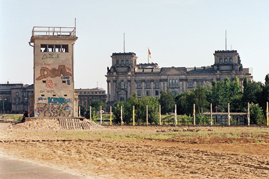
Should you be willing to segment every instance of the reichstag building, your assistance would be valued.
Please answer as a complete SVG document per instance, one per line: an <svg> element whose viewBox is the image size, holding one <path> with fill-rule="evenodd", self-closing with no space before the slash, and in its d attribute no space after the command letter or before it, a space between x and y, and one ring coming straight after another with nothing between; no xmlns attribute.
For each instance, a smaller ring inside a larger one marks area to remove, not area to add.
<svg viewBox="0 0 269 179"><path fill-rule="evenodd" d="M135 91L138 97L147 96L159 96L161 90L167 91L168 87L175 95L182 92L196 88L200 85L204 85L209 82L211 84L212 80L221 81L228 77L232 82L236 76L239 78L240 85L242 85L245 75L250 82L253 77L249 68L243 68L238 52L235 50L220 50L214 52L214 64L210 66L186 68L188 67L168 67L160 68L157 63L147 63L137 64L137 58L136 54L132 52L126 53L113 53L111 57L112 59L112 66L107 68L107 99L108 105L113 105L116 101L128 99Z"/></svg>

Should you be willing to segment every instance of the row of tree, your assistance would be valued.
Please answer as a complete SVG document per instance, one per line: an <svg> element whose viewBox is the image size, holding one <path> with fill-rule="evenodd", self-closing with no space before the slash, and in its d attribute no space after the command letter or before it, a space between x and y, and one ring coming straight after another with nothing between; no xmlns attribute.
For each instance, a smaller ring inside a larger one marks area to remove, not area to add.
<svg viewBox="0 0 269 179"><path fill-rule="evenodd" d="M227 76L224 81L220 82L213 81L205 86L199 86L195 89L181 93L174 97L174 100L172 100L173 94L169 90L166 92L161 92L160 103L163 107L162 108L162 113L166 113L173 110L173 105L177 103L177 108L178 114L184 114L191 115L193 112L193 104L196 104L196 110L199 114L210 110L210 104L211 102L215 111L223 112L227 112L228 105L226 104L230 103L230 112L247 112L247 104L250 103L251 123L265 123L266 104L269 100L269 73L265 78L265 84L258 82L253 81L249 83L246 76L243 81L243 86L240 86L237 76L232 83Z"/></svg>
<svg viewBox="0 0 269 179"><path fill-rule="evenodd" d="M244 77L243 86L240 86L238 77L232 82L226 77L224 81L220 82L213 81L203 86L199 86L195 89L186 91L175 96L169 89L165 93L162 89L160 93L160 98L152 97L146 97L138 98L135 93L128 99L125 101L120 101L116 102L113 111L114 116L113 123L120 123L121 107L122 106L123 121L128 124L132 122L133 110L133 106L135 106L135 117L137 121L142 123L146 121L146 105L148 105L148 122L158 124L159 116L159 105L161 105L161 113L166 114L170 112L174 112L174 107L177 103L177 114L185 114L188 116L192 115L193 111L193 104L195 104L197 113L200 114L204 112L208 112L210 109L210 102L212 104L214 111L223 112L227 112L228 105L226 104L230 103L230 112L247 112L247 104L250 103L250 116L252 124L260 124L265 123L266 102L269 102L269 73L265 78L265 83L251 81L253 82L248 82L247 78ZM99 100L93 100L91 104L93 112L93 114L100 110L100 106L102 106L104 110L107 106ZM89 119L89 108L87 109L81 105L81 115Z"/></svg>

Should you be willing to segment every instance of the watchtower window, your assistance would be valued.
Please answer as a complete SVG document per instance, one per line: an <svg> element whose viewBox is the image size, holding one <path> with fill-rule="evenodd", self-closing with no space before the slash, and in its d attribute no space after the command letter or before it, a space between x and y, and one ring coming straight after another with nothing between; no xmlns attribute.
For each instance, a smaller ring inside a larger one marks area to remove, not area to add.
<svg viewBox="0 0 269 179"><path fill-rule="evenodd" d="M230 58L229 61L231 64L233 62L232 58Z"/></svg>
<svg viewBox="0 0 269 179"><path fill-rule="evenodd" d="M126 65L129 65L129 60L126 60Z"/></svg>
<svg viewBox="0 0 269 179"><path fill-rule="evenodd" d="M226 58L225 57L224 62L228 62L228 59Z"/></svg>
<svg viewBox="0 0 269 179"><path fill-rule="evenodd" d="M48 44L50 45L46 44L41 44L41 48L40 51L43 52L58 52L67 53L68 51L68 45L58 45Z"/></svg>
<svg viewBox="0 0 269 179"><path fill-rule="evenodd" d="M222 58L220 58L219 61L221 64L223 62Z"/></svg>
<svg viewBox="0 0 269 179"><path fill-rule="evenodd" d="M118 65L119 64L119 60L116 60L116 64Z"/></svg>
<svg viewBox="0 0 269 179"><path fill-rule="evenodd" d="M124 65L124 61L122 60L121 59L121 64Z"/></svg>

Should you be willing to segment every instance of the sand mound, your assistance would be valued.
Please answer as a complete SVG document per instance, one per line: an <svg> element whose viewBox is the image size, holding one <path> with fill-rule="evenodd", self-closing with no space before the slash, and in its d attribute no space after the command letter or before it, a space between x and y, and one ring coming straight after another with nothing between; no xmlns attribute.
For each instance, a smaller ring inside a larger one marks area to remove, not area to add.
<svg viewBox="0 0 269 179"><path fill-rule="evenodd" d="M61 129L61 127L58 120L56 119L39 119L41 120L27 121L25 123L21 123L11 126L10 127L10 128L17 129L34 130L57 130Z"/></svg>
<svg viewBox="0 0 269 179"><path fill-rule="evenodd" d="M56 118L52 119L39 119L31 121L26 121L25 123L21 123L14 125L8 127L8 129L28 130L56 130L65 129L64 126L61 126L62 123L60 124L59 120ZM79 122L78 125L81 124L86 123L89 125L90 129L99 128L97 129L104 128L104 127L92 121L84 119L84 120ZM75 129L83 129L79 127ZM72 126L71 128L67 128L69 129L73 129ZM88 127L87 129L89 129ZM70 121L69 122L70 124Z"/></svg>
<svg viewBox="0 0 269 179"><path fill-rule="evenodd" d="M87 121L87 122L90 126L92 128L104 128L104 127L92 121L88 120Z"/></svg>

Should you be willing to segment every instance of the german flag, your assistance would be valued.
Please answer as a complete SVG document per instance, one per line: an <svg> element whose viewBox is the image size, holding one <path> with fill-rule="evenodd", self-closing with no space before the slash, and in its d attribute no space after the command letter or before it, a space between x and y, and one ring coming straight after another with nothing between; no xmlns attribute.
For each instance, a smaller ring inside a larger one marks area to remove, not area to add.
<svg viewBox="0 0 269 179"><path fill-rule="evenodd" d="M151 59L151 53L149 49L148 50L148 54Z"/></svg>

